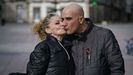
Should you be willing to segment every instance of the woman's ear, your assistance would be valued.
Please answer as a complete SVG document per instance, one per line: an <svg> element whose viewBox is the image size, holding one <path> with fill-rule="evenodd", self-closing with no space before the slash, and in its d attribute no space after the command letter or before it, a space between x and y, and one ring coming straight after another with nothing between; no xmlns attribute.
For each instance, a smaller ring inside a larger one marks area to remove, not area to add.
<svg viewBox="0 0 133 75"><path fill-rule="evenodd" d="M46 33L51 34L52 33L50 29L51 28L47 28L45 29Z"/></svg>
<svg viewBox="0 0 133 75"><path fill-rule="evenodd" d="M80 24L83 24L84 18L83 16L80 16L79 19Z"/></svg>

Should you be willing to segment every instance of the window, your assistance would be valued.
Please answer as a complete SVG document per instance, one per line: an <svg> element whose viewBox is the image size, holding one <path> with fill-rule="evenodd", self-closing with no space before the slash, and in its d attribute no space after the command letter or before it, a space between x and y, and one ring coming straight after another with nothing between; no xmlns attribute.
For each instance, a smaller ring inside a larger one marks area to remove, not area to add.
<svg viewBox="0 0 133 75"><path fill-rule="evenodd" d="M17 12L16 10L17 16L16 15L17 18L17 22L19 23L23 23L24 10L24 8L23 4L18 4L16 7Z"/></svg>
<svg viewBox="0 0 133 75"><path fill-rule="evenodd" d="M47 13L52 13L56 12L56 8L48 7L47 8Z"/></svg>
<svg viewBox="0 0 133 75"><path fill-rule="evenodd" d="M40 11L40 7L34 7L33 10L33 16L34 22L39 22L40 18L41 18Z"/></svg>
<svg viewBox="0 0 133 75"><path fill-rule="evenodd" d="M67 2L72 0L56 0L59 2Z"/></svg>
<svg viewBox="0 0 133 75"><path fill-rule="evenodd" d="M42 0L29 0L29 2L42 2Z"/></svg>

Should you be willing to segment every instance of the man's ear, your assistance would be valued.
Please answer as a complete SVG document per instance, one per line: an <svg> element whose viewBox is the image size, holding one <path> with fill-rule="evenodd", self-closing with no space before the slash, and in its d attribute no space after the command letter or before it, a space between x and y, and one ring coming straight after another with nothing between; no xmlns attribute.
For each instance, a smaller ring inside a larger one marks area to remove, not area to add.
<svg viewBox="0 0 133 75"><path fill-rule="evenodd" d="M80 24L83 24L84 18L83 16L79 16L79 20Z"/></svg>
<svg viewBox="0 0 133 75"><path fill-rule="evenodd" d="M45 29L46 33L51 34L52 33L50 29L48 28Z"/></svg>

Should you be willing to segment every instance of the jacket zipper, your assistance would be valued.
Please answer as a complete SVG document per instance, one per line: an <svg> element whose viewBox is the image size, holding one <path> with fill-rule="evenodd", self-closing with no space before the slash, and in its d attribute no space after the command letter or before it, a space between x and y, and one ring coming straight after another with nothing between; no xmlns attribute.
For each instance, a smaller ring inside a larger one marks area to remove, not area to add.
<svg viewBox="0 0 133 75"><path fill-rule="evenodd" d="M68 60L70 60L70 56L68 52L67 51L67 50L60 42L59 40L58 42L65 51L68 57Z"/></svg>
<svg viewBox="0 0 133 75"><path fill-rule="evenodd" d="M87 58L89 62L90 65L91 56L91 52L89 48L88 48L84 50L86 50L86 52Z"/></svg>

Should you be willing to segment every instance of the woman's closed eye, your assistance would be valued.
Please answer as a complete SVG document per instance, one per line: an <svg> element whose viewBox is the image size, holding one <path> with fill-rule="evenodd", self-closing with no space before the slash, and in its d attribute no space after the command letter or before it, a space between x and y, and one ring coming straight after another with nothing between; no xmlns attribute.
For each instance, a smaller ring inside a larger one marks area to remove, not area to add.
<svg viewBox="0 0 133 75"><path fill-rule="evenodd" d="M60 24L60 21L56 21L55 24L58 25Z"/></svg>

